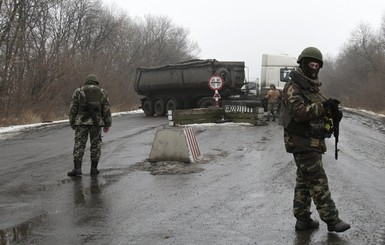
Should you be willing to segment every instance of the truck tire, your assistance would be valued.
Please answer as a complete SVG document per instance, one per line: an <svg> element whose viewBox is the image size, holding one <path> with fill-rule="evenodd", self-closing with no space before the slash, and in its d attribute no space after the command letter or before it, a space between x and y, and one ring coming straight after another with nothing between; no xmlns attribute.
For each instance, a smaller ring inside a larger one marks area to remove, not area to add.
<svg viewBox="0 0 385 245"><path fill-rule="evenodd" d="M222 77L225 84L229 83L230 79L230 75L229 71L225 68L221 68L219 69L214 73Z"/></svg>
<svg viewBox="0 0 385 245"><path fill-rule="evenodd" d="M170 110L176 110L178 107L177 101L173 98L172 98L168 100L166 104L166 112L168 112Z"/></svg>
<svg viewBox="0 0 385 245"><path fill-rule="evenodd" d="M163 99L160 98L155 101L154 106L155 115L159 116L163 116L166 115L166 108L165 103Z"/></svg>
<svg viewBox="0 0 385 245"><path fill-rule="evenodd" d="M153 104L152 106L152 101L148 99L147 99L143 101L142 102L142 109L144 112L146 116L153 116L155 114Z"/></svg>
<svg viewBox="0 0 385 245"><path fill-rule="evenodd" d="M201 108L207 108L211 106L214 106L215 104L213 98L207 97L202 99L198 102L198 107Z"/></svg>

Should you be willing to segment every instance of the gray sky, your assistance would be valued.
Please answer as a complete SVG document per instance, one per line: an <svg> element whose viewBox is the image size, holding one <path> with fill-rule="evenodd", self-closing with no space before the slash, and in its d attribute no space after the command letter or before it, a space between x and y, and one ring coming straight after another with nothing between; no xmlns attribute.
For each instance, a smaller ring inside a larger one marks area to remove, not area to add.
<svg viewBox="0 0 385 245"><path fill-rule="evenodd" d="M147 14L170 17L174 25L184 27L190 31L190 39L197 42L201 50L200 58L204 59L209 58L225 61L244 61L249 70L250 80L259 77L262 53L277 54L286 54L297 57L304 48L310 46L318 47L325 56L336 56L343 46L351 36L352 31L356 29L360 23L369 23L374 31L379 29L385 10L385 2L381 0L356 1L352 0L321 0L317 1L301 0L286 1L282 0L265 0L261 1L255 0L196 0L192 1L174 0L103 0L107 6L115 6L132 17L142 18Z"/></svg>

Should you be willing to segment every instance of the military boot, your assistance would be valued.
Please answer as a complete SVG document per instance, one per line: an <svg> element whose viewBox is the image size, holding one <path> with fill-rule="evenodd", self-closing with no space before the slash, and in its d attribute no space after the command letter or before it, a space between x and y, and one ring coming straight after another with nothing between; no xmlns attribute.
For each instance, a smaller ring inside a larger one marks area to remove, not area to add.
<svg viewBox="0 0 385 245"><path fill-rule="evenodd" d="M311 229L315 229L319 227L319 222L316 220L314 220L310 218L307 220L300 220L298 219L295 226L295 229L299 231L304 230Z"/></svg>
<svg viewBox="0 0 385 245"><path fill-rule="evenodd" d="M101 172L97 169L98 163L98 161L92 161L91 163L91 167L90 174L93 175L97 175Z"/></svg>
<svg viewBox="0 0 385 245"><path fill-rule="evenodd" d="M80 161L74 160L74 168L71 170L73 171L67 172L67 175L72 177L75 176L81 176L82 174L81 168L82 164L82 162Z"/></svg>
<svg viewBox="0 0 385 245"><path fill-rule="evenodd" d="M347 223L341 220L337 221L339 222L333 223L329 223L327 224L328 230L328 231L333 232L333 231L338 232L343 232L351 228L350 224Z"/></svg>

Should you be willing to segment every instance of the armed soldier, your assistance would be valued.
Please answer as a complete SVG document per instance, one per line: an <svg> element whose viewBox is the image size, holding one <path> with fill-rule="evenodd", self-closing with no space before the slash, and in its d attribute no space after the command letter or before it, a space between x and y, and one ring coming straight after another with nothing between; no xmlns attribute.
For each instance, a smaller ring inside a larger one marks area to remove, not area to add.
<svg viewBox="0 0 385 245"><path fill-rule="evenodd" d="M277 115L278 109L278 103L280 102L281 96L280 91L276 89L275 85L273 84L270 85L270 89L267 93L265 97L266 100L267 98L268 108L268 113L267 121L271 120L270 119L270 115L273 117L272 121L275 121Z"/></svg>
<svg viewBox="0 0 385 245"><path fill-rule="evenodd" d="M298 58L299 69L290 73L289 80L285 85L283 93L283 101L281 109L281 123L284 127L284 141L287 152L292 153L297 167L296 178L296 184L294 193L293 212L297 220L295 227L297 230L314 229L319 227L319 222L311 218L310 206L313 199L320 217L327 225L329 231L342 232L350 228L350 225L339 218L339 213L333 200L329 189L327 176L324 170L322 160L322 154L326 151L325 138L331 137L335 125L339 124L342 117L342 113L338 108L339 100L327 99L320 93L320 89L321 84L318 78L318 74L323 65L322 53L316 47L309 47L304 49Z"/></svg>
<svg viewBox="0 0 385 245"><path fill-rule="evenodd" d="M66 174L69 176L82 176L82 160L84 153L88 136L90 136L91 166L90 175L98 175L100 171L97 168L101 154L102 135L101 128L106 133L108 132L112 122L108 94L103 89L99 87L99 81L96 75L90 73L86 78L83 86L75 90L71 100L69 116L70 127L75 131L75 142L73 152L74 169Z"/></svg>

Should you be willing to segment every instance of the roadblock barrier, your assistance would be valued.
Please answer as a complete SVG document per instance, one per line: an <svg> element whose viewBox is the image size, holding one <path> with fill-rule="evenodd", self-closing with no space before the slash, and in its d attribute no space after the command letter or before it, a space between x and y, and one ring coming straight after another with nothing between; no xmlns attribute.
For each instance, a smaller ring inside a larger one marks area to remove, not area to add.
<svg viewBox="0 0 385 245"><path fill-rule="evenodd" d="M197 139L194 132L192 128L188 127L181 128L175 127L170 128L165 128L157 130L154 139L149 159L150 162L167 161L190 162L196 162L200 160L201 156Z"/></svg>
<svg viewBox="0 0 385 245"><path fill-rule="evenodd" d="M170 126L184 125L188 124L211 123L215 123L222 120L224 117L224 110L221 108L215 107L212 107L208 108L201 108L181 110L172 110L168 111L168 117Z"/></svg>
<svg viewBox="0 0 385 245"><path fill-rule="evenodd" d="M201 156L200 150L199 147L196 136L192 128L191 127L188 127L184 128L184 134L185 134L189 150L190 155L191 153L191 157L193 160L193 162L195 162L199 160Z"/></svg>
<svg viewBox="0 0 385 245"><path fill-rule="evenodd" d="M250 107L238 105L227 105L223 108L203 108L197 109L177 110L173 110L168 112L169 125L174 126L190 124L209 123L221 123L226 122L249 123L256 126L266 125L264 118L264 109L259 107Z"/></svg>
<svg viewBox="0 0 385 245"><path fill-rule="evenodd" d="M253 125L258 126L266 125L266 123L264 119L264 109L259 107L234 106L226 106L225 109L225 117L231 121L241 123L241 122L245 123L249 123Z"/></svg>

